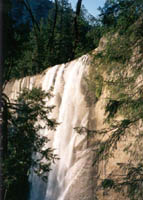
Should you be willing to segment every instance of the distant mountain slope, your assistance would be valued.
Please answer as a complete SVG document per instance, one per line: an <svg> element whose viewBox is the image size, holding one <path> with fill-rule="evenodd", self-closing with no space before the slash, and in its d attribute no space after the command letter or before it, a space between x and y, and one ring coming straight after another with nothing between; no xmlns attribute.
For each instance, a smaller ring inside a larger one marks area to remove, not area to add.
<svg viewBox="0 0 143 200"><path fill-rule="evenodd" d="M46 19L48 15L50 8L51 10L54 6L54 3L52 1L48 0L42 0L34 1L36 0L33 0L29 1L31 8L35 17L37 21L40 21L41 18ZM30 23L31 25L31 18L29 14L24 5L20 1L16 0L11 0L12 3L12 7L11 14L17 26L18 25L25 23Z"/></svg>

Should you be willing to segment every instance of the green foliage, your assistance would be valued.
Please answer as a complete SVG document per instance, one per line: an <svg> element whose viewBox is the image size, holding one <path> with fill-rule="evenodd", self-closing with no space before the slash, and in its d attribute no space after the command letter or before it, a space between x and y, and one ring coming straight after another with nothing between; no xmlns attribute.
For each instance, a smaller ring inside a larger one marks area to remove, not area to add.
<svg viewBox="0 0 143 200"><path fill-rule="evenodd" d="M111 179L104 179L102 182L102 186L104 189L108 188L112 188L114 185L114 181Z"/></svg>
<svg viewBox="0 0 143 200"><path fill-rule="evenodd" d="M129 60L131 55L132 51L131 52L132 42L131 43L130 39L127 39L127 35L126 34L123 36L117 36L117 38L109 40L108 44L107 42L106 53L106 57L107 61L105 61L110 63L112 61L116 62L120 62L124 63L128 60Z"/></svg>
<svg viewBox="0 0 143 200"><path fill-rule="evenodd" d="M142 190L143 176L142 174L143 170L143 166L140 162L138 165L133 165L132 163L126 164L122 163L118 163L118 164L126 173L126 174L122 179L118 178L110 179L104 179L101 184L102 186L105 190L109 189L110 190L111 188L119 192L124 195L125 199L127 195L127 197L132 200L141 200L143 196Z"/></svg>
<svg viewBox="0 0 143 200"><path fill-rule="evenodd" d="M91 29L86 33L86 38L84 38L88 41L85 43L87 46L87 48L85 48L89 51L88 52L93 49L98 47L99 41L103 35L103 28L101 24L97 21L94 21L97 23L93 24L93 25Z"/></svg>
<svg viewBox="0 0 143 200"><path fill-rule="evenodd" d="M7 46L6 52L4 79L8 80L11 78L16 78L39 73L48 67L58 64L67 62L72 59L73 59L72 54L74 46L74 34L73 19L74 13L70 5L67 0L63 1L59 1L56 26L55 27L54 38L52 38L52 31L54 20L54 11L53 6L48 7L48 16L46 13L47 19L45 17L43 21L39 22L41 14L41 10L39 8L39 16L37 15L38 11L34 11L40 27L40 32L33 27L33 29L27 24L20 24L15 26L15 21L13 22L7 14L6 18L7 26L6 32L9 40L5 46ZM88 14L87 10L83 7L81 11L81 14L78 20L79 34L79 39L77 48L74 50L75 54L75 58L84 54L97 47L100 39L104 34L110 31L115 33L117 32L122 36L108 42L108 48L106 48L106 61L110 62L112 60L124 63L129 59L132 52L132 45L134 42L134 36L128 36L128 31L127 30L140 16L143 7L141 0L134 1L130 0L127 1L123 0L116 0L112 1L107 1L102 9L100 8L101 16L97 19ZM137 34L142 34L142 29L140 26L140 31L136 31ZM11 11L11 6L6 12ZM136 32L131 29L130 32ZM127 36L130 40L126 40Z"/></svg>
<svg viewBox="0 0 143 200"><path fill-rule="evenodd" d="M94 103L96 103L99 99L102 93L102 92L104 85L104 81L102 76L100 72L100 68L97 63L95 64L94 61L94 59L91 63L91 64L88 75L87 76L85 79L88 89L88 92L89 90L91 96L94 100ZM96 67L94 66L96 65Z"/></svg>
<svg viewBox="0 0 143 200"><path fill-rule="evenodd" d="M143 4L142 0L135 0L137 1L131 0L117 0L109 1L107 0L103 8L100 8L100 14L101 20L104 25L106 30L112 30L110 29L119 30L119 28L122 33L126 31L126 29L136 21L140 16L142 12L143 8Z"/></svg>
<svg viewBox="0 0 143 200"><path fill-rule="evenodd" d="M143 41L141 28L142 26L142 22L136 22L136 24L128 27L125 33L120 33L120 31L115 33L115 29L105 35L107 42L102 51L98 52L94 55L92 53L93 60L91 63L91 67L87 78L87 82L89 90L93 93L95 93L95 97L98 99L100 97L103 87L104 86L108 86L112 94L116 94L116 97L112 97L115 98L121 98L119 99L125 98L123 99L128 98L126 94L125 89L129 84L133 87L134 81L135 83L137 73L137 69L133 69L134 71L132 76L130 77L126 77L125 72L125 68L127 68L131 58L139 40L141 45L142 40ZM106 79L101 76L102 73L107 74L104 76L108 76L111 77L104 80L102 79ZM134 32L135 27L136 25L136 32ZM113 75L112 76L109 74L113 73Z"/></svg>
<svg viewBox="0 0 143 200"><path fill-rule="evenodd" d="M47 137L42 135L42 131L45 129L55 129L57 125L54 119L49 119L48 114L52 111L53 107L47 107L46 105L45 98L52 96L50 93L46 93L40 89L34 88L31 91L27 89L23 90L14 104L9 104L8 122L7 145L6 154L4 164L4 184L6 200L17 200L19 199L26 200L28 195L29 187L28 178L31 170L33 170L39 176L41 176L45 181L47 177L47 173L50 169L51 162L55 162L57 155L55 155L50 147L47 147L47 143L49 140Z"/></svg>
<svg viewBox="0 0 143 200"><path fill-rule="evenodd" d="M53 36L53 29L55 9L53 7L49 8L47 17L40 21L40 14L41 10L39 10L39 18L36 11L33 8L33 12L37 17L36 18L39 25L39 30L34 26L31 27L31 20L29 21L30 25L26 24L21 20L20 25L18 22L20 20L15 18L16 22L12 22L8 25L10 28L9 37L8 35L9 41L7 44L7 50L8 54L5 59L5 66L4 79L8 80L12 78L18 78L39 73L46 69L47 67L67 62L73 59L74 37L74 21L73 23L74 16L74 12L71 7L67 0L58 2L58 9L56 23L54 32ZM79 32L79 38L78 45L75 51L75 57L81 56L82 54L86 53L97 46L99 39L101 36L100 32L101 26L98 22L96 24L94 18L88 14L83 6L80 16L78 20ZM23 17L27 17L27 12L23 12L24 16ZM12 9L16 12L16 7ZM22 10L24 5L19 5L22 6ZM7 21L9 18L7 16ZM20 17L22 20L22 16Z"/></svg>
<svg viewBox="0 0 143 200"><path fill-rule="evenodd" d="M114 117L117 112L117 109L118 111L120 104L121 106L121 102L120 102L116 100L109 100L109 103L107 104L105 112L108 113L108 117L107 118L109 119Z"/></svg>

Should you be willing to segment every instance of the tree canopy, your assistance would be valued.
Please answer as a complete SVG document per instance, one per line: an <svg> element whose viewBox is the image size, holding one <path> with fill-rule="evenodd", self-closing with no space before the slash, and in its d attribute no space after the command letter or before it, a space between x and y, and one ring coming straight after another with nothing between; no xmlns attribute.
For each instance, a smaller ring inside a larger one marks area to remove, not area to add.
<svg viewBox="0 0 143 200"><path fill-rule="evenodd" d="M4 72L5 79L17 78L38 73L39 73L48 67L65 62L67 62L93 49L97 46L99 39L100 35L99 31L100 27L99 23L96 23L95 18L89 14L85 8L80 5L81 9L80 13L76 14L73 10L70 3L66 0L60 0L53 3L50 1L41 0L36 3L35 1L23 0L13 0L9 1L6 7L7 11L6 19L7 23L6 29L7 39L6 44L5 67L5 74ZM98 28L94 31L96 26ZM74 51L74 57L72 56ZM76 31L77 29L78 26L78 32ZM73 16L77 16L76 18Z"/></svg>

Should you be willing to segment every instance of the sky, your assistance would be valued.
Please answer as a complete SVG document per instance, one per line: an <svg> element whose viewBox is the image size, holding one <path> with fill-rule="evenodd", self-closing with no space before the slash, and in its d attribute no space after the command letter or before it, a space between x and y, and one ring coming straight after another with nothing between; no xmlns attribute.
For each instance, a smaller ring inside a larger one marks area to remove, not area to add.
<svg viewBox="0 0 143 200"><path fill-rule="evenodd" d="M99 11L97 10L99 6L102 7L104 5L105 1L106 0L82 0L82 3L88 11L89 13L96 17L97 15L98 17ZM69 1L72 5L72 6L74 10L77 2L77 0L69 0Z"/></svg>

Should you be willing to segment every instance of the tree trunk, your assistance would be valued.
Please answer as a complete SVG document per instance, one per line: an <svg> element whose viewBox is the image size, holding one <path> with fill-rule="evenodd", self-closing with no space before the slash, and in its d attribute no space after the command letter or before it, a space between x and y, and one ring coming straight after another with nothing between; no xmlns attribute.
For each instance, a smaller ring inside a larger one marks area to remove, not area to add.
<svg viewBox="0 0 143 200"><path fill-rule="evenodd" d="M26 8L30 15L32 22L34 29L36 24L36 26L38 31L40 31L40 28L38 23L34 16L31 8L28 0L22 0L22 2Z"/></svg>
<svg viewBox="0 0 143 200"><path fill-rule="evenodd" d="M78 0L76 7L76 11L74 19L74 32L75 36L73 48L73 53L72 57L74 58L76 49L78 45L79 41L79 30L78 23L78 19L80 15L81 6L82 4L82 0Z"/></svg>
<svg viewBox="0 0 143 200"><path fill-rule="evenodd" d="M54 40L55 34L55 30L57 21L58 11L58 0L55 0L55 12L53 26L51 36L48 43L48 47L50 47L50 51L52 51L53 47Z"/></svg>
<svg viewBox="0 0 143 200"><path fill-rule="evenodd" d="M3 141L2 124L2 108L3 110L2 105L2 77L3 61L3 0L0 0L0 200L3 200Z"/></svg>

